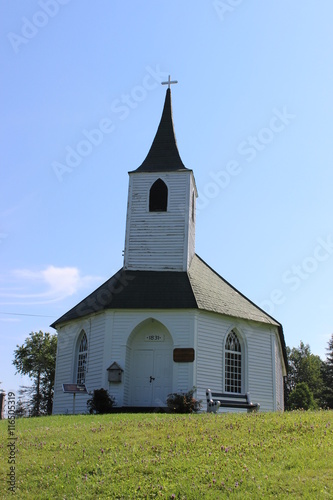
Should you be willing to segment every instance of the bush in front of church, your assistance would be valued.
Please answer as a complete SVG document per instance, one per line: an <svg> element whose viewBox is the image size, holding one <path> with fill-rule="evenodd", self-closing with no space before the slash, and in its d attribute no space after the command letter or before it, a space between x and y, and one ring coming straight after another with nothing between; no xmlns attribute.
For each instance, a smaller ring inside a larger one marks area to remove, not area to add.
<svg viewBox="0 0 333 500"><path fill-rule="evenodd" d="M111 412L115 402L114 398L110 396L108 392L102 388L101 389L97 389L93 391L93 396L87 402L88 410L90 414L103 414Z"/></svg>
<svg viewBox="0 0 333 500"><path fill-rule="evenodd" d="M194 388L185 393L182 392L169 394L167 398L167 405L169 409L172 413L180 413L184 414L195 413L199 411L201 407L201 402L193 397L196 388Z"/></svg>

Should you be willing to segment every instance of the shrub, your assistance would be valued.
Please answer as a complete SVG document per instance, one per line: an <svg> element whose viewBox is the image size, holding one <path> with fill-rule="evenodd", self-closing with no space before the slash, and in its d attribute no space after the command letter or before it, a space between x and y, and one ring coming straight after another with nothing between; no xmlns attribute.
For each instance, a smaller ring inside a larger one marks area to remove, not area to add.
<svg viewBox="0 0 333 500"><path fill-rule="evenodd" d="M194 388L185 393L182 392L169 394L167 398L167 405L169 409L170 409L172 413L194 413L199 411L201 407L201 402L195 399L193 396L195 389Z"/></svg>
<svg viewBox="0 0 333 500"><path fill-rule="evenodd" d="M108 392L102 388L101 389L97 389L93 391L93 397L87 401L87 406L90 414L94 413L101 414L109 413L111 412L115 402L114 398L110 396Z"/></svg>
<svg viewBox="0 0 333 500"><path fill-rule="evenodd" d="M302 382L297 384L295 388L291 393L289 397L289 405L291 410L302 409L306 410L315 409L316 405L314 399L313 394L305 382Z"/></svg>

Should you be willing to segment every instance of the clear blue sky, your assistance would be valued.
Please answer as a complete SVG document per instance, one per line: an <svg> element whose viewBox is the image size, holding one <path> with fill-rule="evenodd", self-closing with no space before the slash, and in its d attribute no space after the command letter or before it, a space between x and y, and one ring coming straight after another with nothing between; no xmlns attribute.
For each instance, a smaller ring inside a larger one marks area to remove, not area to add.
<svg viewBox="0 0 333 500"><path fill-rule="evenodd" d="M14 375L13 350L33 331L54 331L48 326L122 266L129 171L139 167L150 147L161 115L166 89L159 84L169 74L180 82L172 87L173 113L178 144L183 163L194 171L199 192L196 241L196 252L228 281L283 324L287 346L298 346L301 339L323 358L333 328L333 229L332 224L333 202L332 134L333 98L333 4L331 0L315 1L288 0L160 2L149 0L116 2L107 0L14 0L0 3L1 119L0 281L0 380L7 391L30 381Z"/></svg>

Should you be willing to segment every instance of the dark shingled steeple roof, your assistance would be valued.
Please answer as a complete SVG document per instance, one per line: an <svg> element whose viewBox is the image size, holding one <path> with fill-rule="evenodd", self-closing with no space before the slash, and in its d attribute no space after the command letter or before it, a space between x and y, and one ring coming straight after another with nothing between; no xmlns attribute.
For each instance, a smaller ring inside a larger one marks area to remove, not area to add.
<svg viewBox="0 0 333 500"><path fill-rule="evenodd" d="M171 95L169 87L166 92L166 96L162 115L158 129L151 147L145 160L134 172L165 172L183 170L188 170L184 165L180 157L175 136L172 116Z"/></svg>

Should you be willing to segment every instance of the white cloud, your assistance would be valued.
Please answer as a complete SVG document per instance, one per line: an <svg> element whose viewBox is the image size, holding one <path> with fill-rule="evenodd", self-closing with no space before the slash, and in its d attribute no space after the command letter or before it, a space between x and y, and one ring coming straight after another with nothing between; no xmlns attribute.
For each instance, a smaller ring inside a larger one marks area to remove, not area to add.
<svg viewBox="0 0 333 500"><path fill-rule="evenodd" d="M42 304L60 301L75 294L82 289L91 288L103 281L103 278L96 276L82 276L79 269L75 267L58 267L51 265L46 268L38 271L26 269L19 269L12 271L10 280L13 286L0 289L0 295L5 301L0 303L3 305L23 304L25 305ZM24 303L19 301L24 299ZM18 293L18 285L20 290Z"/></svg>

